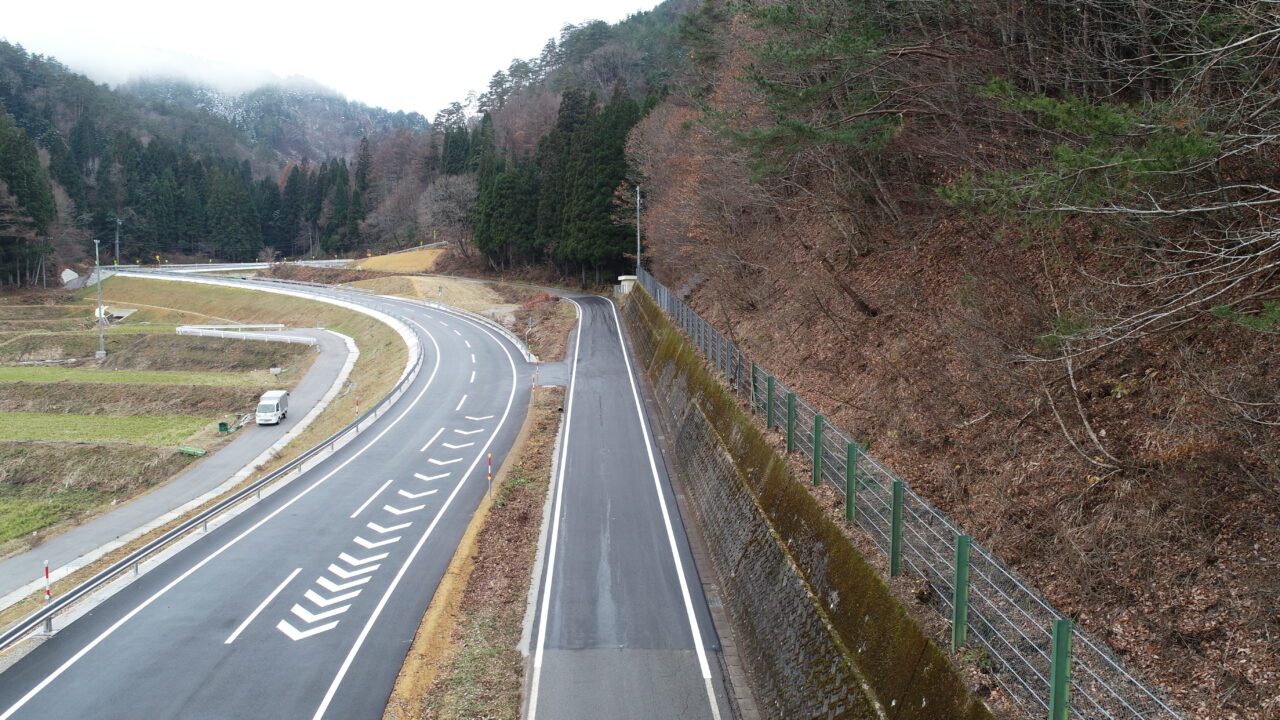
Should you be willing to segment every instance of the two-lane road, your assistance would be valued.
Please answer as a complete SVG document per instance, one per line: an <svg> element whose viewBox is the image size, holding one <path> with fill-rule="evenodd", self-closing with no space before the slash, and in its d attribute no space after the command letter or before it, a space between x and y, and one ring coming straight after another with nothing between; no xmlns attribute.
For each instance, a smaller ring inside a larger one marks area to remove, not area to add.
<svg viewBox="0 0 1280 720"><path fill-rule="evenodd" d="M345 299L377 306L408 318L425 352L423 368L396 406L351 443L295 481L214 530L55 635L0 676L0 718L379 718L422 615L484 491L487 454L499 464L515 437L527 406L529 372L517 350L478 323L459 316L384 299L349 294Z"/></svg>

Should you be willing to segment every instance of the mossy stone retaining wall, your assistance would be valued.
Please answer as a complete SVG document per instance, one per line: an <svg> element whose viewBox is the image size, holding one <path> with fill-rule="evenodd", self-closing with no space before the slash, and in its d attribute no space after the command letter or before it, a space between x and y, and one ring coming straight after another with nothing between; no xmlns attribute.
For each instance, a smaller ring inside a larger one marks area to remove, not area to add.
<svg viewBox="0 0 1280 720"><path fill-rule="evenodd" d="M636 286L622 310L634 349L652 384L674 436L675 459L686 481L694 512L722 586L722 592L762 709L776 718L859 718L991 720L992 715L981 702L971 698L945 653L932 643L893 597L875 569L865 561L776 453L726 388L715 380L683 336L642 289Z"/></svg>

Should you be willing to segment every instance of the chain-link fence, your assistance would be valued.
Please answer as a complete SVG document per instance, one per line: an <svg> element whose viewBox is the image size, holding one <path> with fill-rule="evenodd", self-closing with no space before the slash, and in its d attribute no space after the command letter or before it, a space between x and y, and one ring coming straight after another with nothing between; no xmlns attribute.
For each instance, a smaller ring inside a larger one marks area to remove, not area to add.
<svg viewBox="0 0 1280 720"><path fill-rule="evenodd" d="M978 543L970 543L960 526L918 495L870 455L849 435L827 422L816 410L761 367L750 361L735 345L643 269L638 280L660 307L681 327L713 368L765 423L786 435L788 450L813 459L815 484L828 482L846 497L846 518L851 518L891 559L891 564L928 582L938 610L954 620L958 565L967 566L967 612L960 622L966 624L964 651L1031 717L1050 717L1054 622L1062 617L1030 584ZM1104 643L1074 627L1071 633L1067 715L1074 718L1179 719L1183 713L1167 695L1141 682L1117 660ZM968 544L967 562L958 561L958 537ZM895 504L895 484L901 500Z"/></svg>

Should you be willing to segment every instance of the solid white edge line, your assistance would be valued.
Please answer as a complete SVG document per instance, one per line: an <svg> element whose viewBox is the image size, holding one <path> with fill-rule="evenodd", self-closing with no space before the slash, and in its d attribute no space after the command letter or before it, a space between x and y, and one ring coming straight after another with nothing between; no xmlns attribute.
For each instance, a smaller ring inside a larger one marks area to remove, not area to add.
<svg viewBox="0 0 1280 720"><path fill-rule="evenodd" d="M420 452L424 452L440 435L444 429L442 426L431 438L420 450Z"/></svg>
<svg viewBox="0 0 1280 720"><path fill-rule="evenodd" d="M355 518L374 501L374 499L386 489L394 479L394 478L388 480L380 487L357 509L350 516L351 520Z"/></svg>
<svg viewBox="0 0 1280 720"><path fill-rule="evenodd" d="M665 499L662 492L661 483L653 448L626 346L616 305L609 302L618 332L618 337L629 379L638 418L640 422L651 472L676 570L685 608L693 637L700 667L706 686L713 717L718 720L720 716L711 681L711 674L699 627L688 586Z"/></svg>
<svg viewBox="0 0 1280 720"><path fill-rule="evenodd" d="M546 576L543 587L543 596L539 616L538 635L534 650L534 666L530 689L528 712L528 720L536 719L541 672L544 654L550 602L561 513L563 502L564 476L567 464L573 403L583 318L582 307L575 301L571 299L577 309L579 318L578 331L575 337L575 346L563 426L563 439L556 482L556 490L549 543L546 556Z"/></svg>
<svg viewBox="0 0 1280 720"><path fill-rule="evenodd" d="M466 472L461 478L409 555L379 601L343 662L314 715L312 720L320 720L324 715L351 665L377 620L412 563L453 501L500 432L508 417L513 403L519 378L517 369L510 352L502 342L485 328L471 323L497 343L507 357L512 374L512 384L506 407L493 432ZM422 326L411 319L415 325Z"/></svg>
<svg viewBox="0 0 1280 720"><path fill-rule="evenodd" d="M436 362L427 381L412 402L376 436L334 469L260 520L195 564L123 616L42 680L2 714L0 720L8 720L41 691L130 620L200 569L300 500L339 472L373 446L402 420L426 394L438 371L440 362L439 348L433 336L428 331L427 335L436 349Z"/></svg>
<svg viewBox="0 0 1280 720"><path fill-rule="evenodd" d="M257 606L224 642L224 644L231 644L251 623L265 608L300 572L302 568L297 568Z"/></svg>
<svg viewBox="0 0 1280 720"><path fill-rule="evenodd" d="M464 404L468 397L465 393L460 400L456 408L455 409L455 413L461 410Z"/></svg>

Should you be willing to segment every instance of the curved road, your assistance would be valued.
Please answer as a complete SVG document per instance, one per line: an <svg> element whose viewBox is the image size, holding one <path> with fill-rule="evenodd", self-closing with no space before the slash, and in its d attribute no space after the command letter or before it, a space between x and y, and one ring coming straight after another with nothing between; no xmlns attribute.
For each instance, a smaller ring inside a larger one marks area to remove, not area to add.
<svg viewBox="0 0 1280 720"><path fill-rule="evenodd" d="M0 676L0 718L378 718L428 603L485 489L486 454L499 464L517 434L528 403L529 370L517 351L489 329L470 320L419 305L360 294L321 291L407 317L424 350L424 367L396 406L351 443L278 492L214 530L52 637Z"/></svg>

